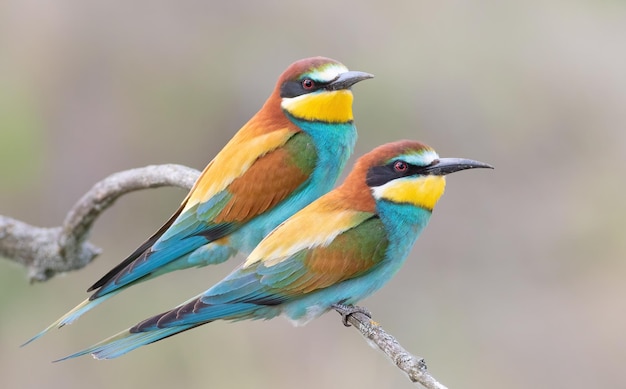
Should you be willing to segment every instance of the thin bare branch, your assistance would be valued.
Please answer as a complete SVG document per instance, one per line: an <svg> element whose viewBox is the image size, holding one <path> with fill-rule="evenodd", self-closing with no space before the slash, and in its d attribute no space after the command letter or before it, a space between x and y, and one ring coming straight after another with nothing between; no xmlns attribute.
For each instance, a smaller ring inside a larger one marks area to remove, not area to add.
<svg viewBox="0 0 626 389"><path fill-rule="evenodd" d="M92 225L99 215L114 203L120 196L136 190L166 186L174 186L190 189L199 175L197 170L180 165L170 164L148 166L115 173L94 185L75 205L69 212L61 227L49 228L36 227L20 221L0 215L0 256L24 265L28 270L28 276L31 281L45 281L57 274L83 268L100 254L101 250L87 241Z"/></svg>
<svg viewBox="0 0 626 389"><path fill-rule="evenodd" d="M427 371L427 367L424 359L416 357L403 348L395 338L384 330L379 324L363 313L359 312L355 312L335 306L335 310L343 316L347 315L347 322L359 331L368 341L370 345L378 347L397 367L407 374L409 379L413 382L418 383L428 389L447 389L447 387L440 383Z"/></svg>

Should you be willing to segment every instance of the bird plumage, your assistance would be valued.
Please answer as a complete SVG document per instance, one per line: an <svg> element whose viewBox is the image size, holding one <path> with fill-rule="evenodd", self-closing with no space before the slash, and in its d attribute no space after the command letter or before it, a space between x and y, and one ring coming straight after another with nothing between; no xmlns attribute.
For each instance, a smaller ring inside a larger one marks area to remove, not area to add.
<svg viewBox="0 0 626 389"><path fill-rule="evenodd" d="M166 312L152 317L102 342L65 358L71 358L90 353L98 359L115 358L141 346L216 320L269 319L281 314L299 324L303 324L329 310L333 304L354 304L382 287L400 268L419 234L429 221L434 206L445 188L445 174L469 168L490 168L490 166L476 161L455 159L442 159L429 147L418 142L401 141L384 145L361 157L342 185L318 199L292 216L267 235L251 253L245 262L224 279L203 293Z"/></svg>
<svg viewBox="0 0 626 389"><path fill-rule="evenodd" d="M352 153L356 138L352 109L353 97L350 87L357 82L373 77L367 73L351 71L337 61L322 57L314 57L298 61L289 66L280 77L272 93L260 110L243 126L206 167L178 209L160 229L123 261L87 289L94 294L26 343L38 338L52 328L69 324L97 305L135 284L174 270L223 262L238 252L248 254L267 233L294 213L331 189Z"/></svg>

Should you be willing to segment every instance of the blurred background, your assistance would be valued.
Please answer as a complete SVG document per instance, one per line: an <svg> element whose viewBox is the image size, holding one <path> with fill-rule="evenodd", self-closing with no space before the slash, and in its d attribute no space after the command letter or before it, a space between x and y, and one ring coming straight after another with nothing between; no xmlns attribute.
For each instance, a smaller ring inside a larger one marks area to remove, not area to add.
<svg viewBox="0 0 626 389"><path fill-rule="evenodd" d="M0 3L0 213L39 226L58 226L77 199L99 180L116 171L152 164L177 163L202 169L269 95L279 74L294 60L315 55L331 56L355 70L372 72L377 78L354 86L354 111L360 135L355 155L361 155L380 143L406 138L423 140L445 156L473 158L493 164L497 170L465 172L449 177L447 192L403 269L385 288L361 304L410 351L427 359L429 370L449 388L624 387L623 364L626 360L626 205L626 3L622 1L561 0L499 1L327 1L306 2L180 1L4 1ZM167 219L186 195L182 189L165 188L127 194L97 221L90 240L105 251L90 267L31 286L22 267L0 258L0 385L4 388L134 388L138 387L231 388L409 388L412 384L382 354L371 349L355 330L342 327L339 316L332 312L300 329L281 319L264 322L214 323L139 350L114 361L96 361L88 357L56 364L50 361L87 346L206 289L237 265L239 258L220 266L171 274L137 287L99 307L72 326L52 333L23 350L17 346L88 296L84 290L139 245Z"/></svg>

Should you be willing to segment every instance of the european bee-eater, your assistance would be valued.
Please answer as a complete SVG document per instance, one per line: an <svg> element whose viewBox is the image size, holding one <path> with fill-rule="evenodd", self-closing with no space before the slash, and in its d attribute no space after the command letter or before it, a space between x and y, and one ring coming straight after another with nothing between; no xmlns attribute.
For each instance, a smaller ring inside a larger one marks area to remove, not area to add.
<svg viewBox="0 0 626 389"><path fill-rule="evenodd" d="M29 341L36 339L52 328L67 325L103 301L135 284L175 270L223 262L238 252L249 253L268 232L297 211L332 189L351 154L357 137L353 119L351 86L360 81L372 78L371 74L350 70L332 58L314 57L300 60L292 64L282 73L272 93L263 106L235 135L206 167L178 209L162 227L128 257L89 288L88 292L95 291L90 297Z"/></svg>
<svg viewBox="0 0 626 389"><path fill-rule="evenodd" d="M473 168L492 168L488 164L466 159L440 158L434 150L422 143L411 141L401 141L381 146L360 158L342 185L307 206L282 223L260 242L242 265L220 282L201 294L168 311L148 319L94 346L64 358L72 358L90 353L97 359L115 358L139 347L216 320L269 319L281 314L298 324L303 324L319 316L337 304L352 305L382 287L400 268L418 236L430 219L432 211L444 191L446 174Z"/></svg>

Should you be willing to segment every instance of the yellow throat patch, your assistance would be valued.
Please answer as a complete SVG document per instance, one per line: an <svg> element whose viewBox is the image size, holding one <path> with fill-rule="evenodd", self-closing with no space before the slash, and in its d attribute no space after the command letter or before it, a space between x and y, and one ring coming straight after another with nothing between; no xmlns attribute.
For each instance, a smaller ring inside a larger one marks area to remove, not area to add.
<svg viewBox="0 0 626 389"><path fill-rule="evenodd" d="M423 176L421 177L413 177L395 180L374 189L374 195L379 198L386 199L395 203L407 203L427 209L432 210L444 192L445 188L445 177L441 176Z"/></svg>
<svg viewBox="0 0 626 389"><path fill-rule="evenodd" d="M353 102L353 93L349 90L338 90L334 91L326 91L306 94L291 98L283 98L281 105L283 109L295 117L299 119L310 121L318 121L330 123L345 123L353 120L352 104Z"/></svg>

